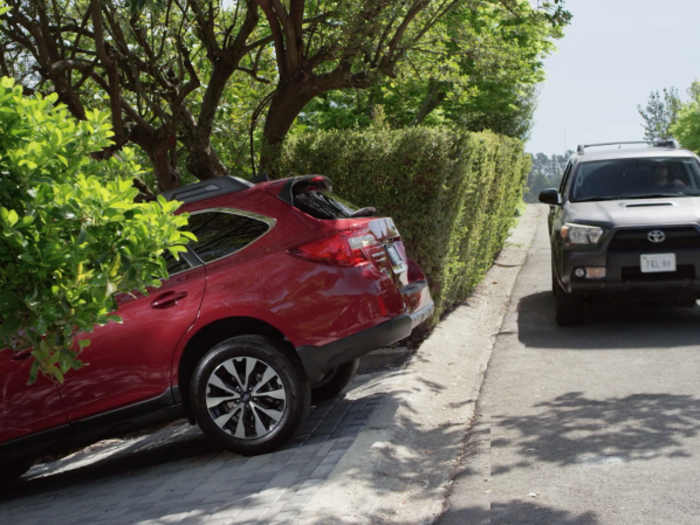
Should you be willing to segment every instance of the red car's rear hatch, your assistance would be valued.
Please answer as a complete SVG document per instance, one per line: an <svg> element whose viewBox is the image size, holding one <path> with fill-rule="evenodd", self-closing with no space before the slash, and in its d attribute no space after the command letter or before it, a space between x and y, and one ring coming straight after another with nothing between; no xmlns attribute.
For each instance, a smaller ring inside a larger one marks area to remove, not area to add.
<svg viewBox="0 0 700 525"><path fill-rule="evenodd" d="M375 207L360 207L333 193L329 179L316 175L291 179L281 184L269 185L269 191L276 192L278 197L311 217L323 221L326 226L332 228L336 233L297 247L292 254L321 262L346 266L358 266L370 264L393 281L408 312L414 312L432 303L425 277L417 264L408 259L399 232L391 217L374 217Z"/></svg>

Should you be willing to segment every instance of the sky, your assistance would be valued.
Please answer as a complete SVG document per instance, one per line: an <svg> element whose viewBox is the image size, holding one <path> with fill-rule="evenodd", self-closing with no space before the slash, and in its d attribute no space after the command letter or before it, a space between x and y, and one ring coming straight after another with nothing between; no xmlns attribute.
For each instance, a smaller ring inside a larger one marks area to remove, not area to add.
<svg viewBox="0 0 700 525"><path fill-rule="evenodd" d="M547 79L541 87L531 138L524 149L529 153L561 154L567 149L575 150L578 144L642 140L644 132L637 106L645 107L651 92L676 86L683 100L687 100L687 90L693 80L700 79L700 0L566 0L565 6L573 15L572 24L565 29L565 37L557 42L558 50L544 61Z"/></svg>

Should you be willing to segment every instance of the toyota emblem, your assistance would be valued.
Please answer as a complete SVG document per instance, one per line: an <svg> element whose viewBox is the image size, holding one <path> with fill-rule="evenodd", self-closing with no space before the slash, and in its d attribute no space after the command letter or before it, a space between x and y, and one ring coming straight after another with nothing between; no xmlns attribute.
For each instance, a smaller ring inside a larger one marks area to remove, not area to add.
<svg viewBox="0 0 700 525"><path fill-rule="evenodd" d="M659 230L653 230L648 233L647 237L650 242L656 243L660 243L664 241L666 237L663 231Z"/></svg>

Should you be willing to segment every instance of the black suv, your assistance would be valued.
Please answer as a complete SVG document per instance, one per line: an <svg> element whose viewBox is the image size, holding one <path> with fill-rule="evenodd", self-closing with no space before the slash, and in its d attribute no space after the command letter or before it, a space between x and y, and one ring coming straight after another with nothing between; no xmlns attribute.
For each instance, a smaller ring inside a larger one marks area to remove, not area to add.
<svg viewBox="0 0 700 525"><path fill-rule="evenodd" d="M542 191L538 200L550 206L549 225L552 253L551 264L553 288L556 298L556 322L562 326L580 323L582 301L598 296L650 299L671 299L682 305L693 306L700 293L700 157L678 146L674 140L652 143L622 143L585 145L579 147L566 166L559 189L553 188ZM594 147L614 145L615 149L588 151ZM617 144L646 144L642 147L622 148Z"/></svg>

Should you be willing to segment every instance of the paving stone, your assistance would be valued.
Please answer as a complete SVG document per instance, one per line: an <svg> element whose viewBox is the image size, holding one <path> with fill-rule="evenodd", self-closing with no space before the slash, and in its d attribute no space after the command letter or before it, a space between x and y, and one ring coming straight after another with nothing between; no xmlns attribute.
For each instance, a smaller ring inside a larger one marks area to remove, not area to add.
<svg viewBox="0 0 700 525"><path fill-rule="evenodd" d="M260 482L256 483L247 483L241 486L241 488L235 494L245 495L254 494L265 488L269 482Z"/></svg>
<svg viewBox="0 0 700 525"><path fill-rule="evenodd" d="M10 495L0 503L0 524L35 525L42 523L118 525L136 525L177 523L183 525L289 525L317 491L352 445L381 398L365 396L358 399L345 398L314 407L310 417L290 442L279 451L251 458L247 458L221 450L199 455L192 454L189 445L193 439L204 439L199 432L184 425L164 430L116 448L111 456L104 450L77 458L34 467L23 484L28 494ZM119 472L119 460L135 454L151 453L158 457L159 447L168 447L167 457L176 457L159 465L135 468L132 461ZM101 464L109 471L109 476L101 476ZM178 459L176 451L178 443L182 445L182 454ZM62 479L71 480L63 485Z"/></svg>
<svg viewBox="0 0 700 525"><path fill-rule="evenodd" d="M287 512L301 512L302 509L303 511L304 504L300 503L294 503L288 502L282 509L282 510L280 514L283 514Z"/></svg>
<svg viewBox="0 0 700 525"><path fill-rule="evenodd" d="M264 525L288 525L292 523L294 519L300 512L292 511L290 512L282 512L277 515L274 520L269 521L264 523Z"/></svg>

